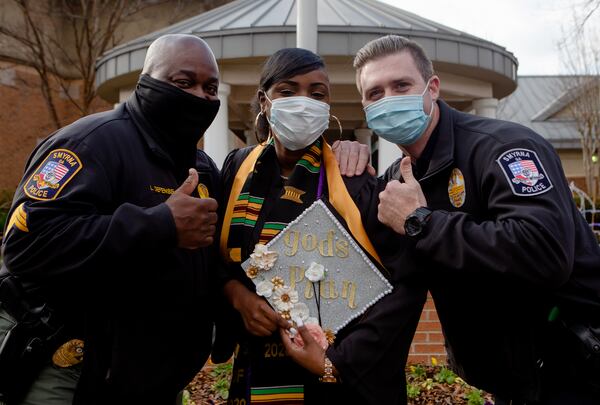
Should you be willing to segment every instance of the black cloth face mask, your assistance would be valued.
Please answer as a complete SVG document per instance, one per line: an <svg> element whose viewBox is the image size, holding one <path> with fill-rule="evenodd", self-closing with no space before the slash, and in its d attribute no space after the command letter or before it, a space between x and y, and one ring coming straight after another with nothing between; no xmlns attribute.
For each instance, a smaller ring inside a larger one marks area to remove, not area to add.
<svg viewBox="0 0 600 405"><path fill-rule="evenodd" d="M220 106L220 100L207 100L186 92L173 85L153 78L144 73L139 80L135 92L138 103L145 120L150 124L158 142L164 146L174 159L178 158L193 146L195 152L195 146L206 130L210 126L217 114Z"/></svg>

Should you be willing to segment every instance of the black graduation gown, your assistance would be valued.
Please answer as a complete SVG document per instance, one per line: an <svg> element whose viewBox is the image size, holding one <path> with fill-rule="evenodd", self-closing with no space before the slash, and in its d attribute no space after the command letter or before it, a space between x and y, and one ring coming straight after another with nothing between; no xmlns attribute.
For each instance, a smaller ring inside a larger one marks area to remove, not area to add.
<svg viewBox="0 0 600 405"><path fill-rule="evenodd" d="M382 260L385 267L398 269L390 277L394 290L369 309L366 314L340 331L334 344L328 348L327 354L339 372L341 384L318 384L318 377L310 374L291 362L279 348L281 343L277 334L267 338L254 337L243 331L243 324L239 321L238 338L242 343L240 350L242 355L250 355L255 363L261 364L262 380L254 378L253 384L270 386L283 385L290 381L289 374L294 373L293 379L304 386L305 404L331 403L406 404L406 386L404 368L412 339L426 296L426 290L416 271L405 256L405 247L390 235L394 232L377 221L378 193L383 189L384 183L365 174L355 178L344 179L349 193L361 214L363 225ZM222 174L224 195L226 200L239 167L252 148L232 151L224 163ZM240 403L244 391L248 370L240 371L236 369L234 373L230 403ZM223 282L234 277L253 291L255 287L238 265L223 265ZM277 198L283 183L271 188L268 198ZM220 336L226 335L225 331L217 331L217 346ZM248 241L248 246L253 246L257 241ZM271 360L267 363L261 362L268 356ZM272 358L273 353L278 353L276 360ZM344 219L336 215L343 225ZM407 263L399 267L398 262Z"/></svg>

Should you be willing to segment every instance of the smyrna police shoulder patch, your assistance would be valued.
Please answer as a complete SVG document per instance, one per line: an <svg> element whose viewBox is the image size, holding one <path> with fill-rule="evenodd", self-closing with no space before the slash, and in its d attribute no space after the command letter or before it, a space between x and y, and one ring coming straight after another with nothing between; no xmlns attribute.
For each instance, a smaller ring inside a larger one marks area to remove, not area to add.
<svg viewBox="0 0 600 405"><path fill-rule="evenodd" d="M553 185L535 151L520 148L516 148L503 152L497 160L503 171L514 194L520 196L530 196L542 194L550 190Z"/></svg>
<svg viewBox="0 0 600 405"><path fill-rule="evenodd" d="M26 195L37 200L50 200L55 199L68 182L81 170L82 164L78 156L74 153L66 149L57 149L50 152L33 173L23 187Z"/></svg>

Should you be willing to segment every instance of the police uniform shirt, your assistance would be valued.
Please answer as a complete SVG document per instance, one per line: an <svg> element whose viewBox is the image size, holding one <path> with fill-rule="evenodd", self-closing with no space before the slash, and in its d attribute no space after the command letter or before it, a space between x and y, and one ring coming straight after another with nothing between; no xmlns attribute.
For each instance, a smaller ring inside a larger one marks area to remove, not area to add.
<svg viewBox="0 0 600 405"><path fill-rule="evenodd" d="M590 320L600 319L600 248L588 225L576 208L558 156L550 144L528 128L512 123L461 113L438 101L440 109L439 134L426 172L421 174L419 181L429 206L434 211L423 233L415 240L411 250L434 298L455 368L469 383L507 398L537 398L540 391L540 358L548 337L546 332L548 313L557 304L565 316ZM400 166L398 160L386 171L385 180L392 179Z"/></svg>
<svg viewBox="0 0 600 405"><path fill-rule="evenodd" d="M189 250L178 248L175 224L169 208L164 202L185 179L187 168L176 165L153 137L133 122L131 109L123 103L114 110L85 117L58 131L40 144L31 155L22 181L17 188L4 241L4 259L9 270L18 276L27 288L47 300L66 320L72 335L85 341L84 367L79 389L82 400L109 403L113 397L155 400L168 397L170 402L201 367L210 350L212 330L208 280L214 257L210 249ZM196 165L204 192L216 197L219 183L218 170L207 155L198 150ZM100 393L106 397L91 397Z"/></svg>

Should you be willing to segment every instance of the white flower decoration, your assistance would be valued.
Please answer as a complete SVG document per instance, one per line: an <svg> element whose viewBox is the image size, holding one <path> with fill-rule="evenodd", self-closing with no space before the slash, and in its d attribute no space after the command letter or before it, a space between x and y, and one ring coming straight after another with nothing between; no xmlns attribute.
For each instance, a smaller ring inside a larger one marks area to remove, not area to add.
<svg viewBox="0 0 600 405"><path fill-rule="evenodd" d="M309 312L310 312L309 308L306 304L302 302L298 302L290 311L290 314L292 319L299 318L305 321L309 318Z"/></svg>
<svg viewBox="0 0 600 405"><path fill-rule="evenodd" d="M306 324L317 324L318 326L319 322L318 319L315 317L309 317L303 322Z"/></svg>
<svg viewBox="0 0 600 405"><path fill-rule="evenodd" d="M269 251L265 244L256 244L253 252L250 256L251 260L251 265L253 265L264 271L270 270L274 265L278 257L278 253L274 251Z"/></svg>
<svg viewBox="0 0 600 405"><path fill-rule="evenodd" d="M268 252L267 246L263 244L259 243L257 244L255 244L255 248L253 253L258 254L263 254Z"/></svg>
<svg viewBox="0 0 600 405"><path fill-rule="evenodd" d="M311 263L308 269L306 270L305 275L312 283L320 281L324 279L325 271L324 266L315 262L311 262Z"/></svg>
<svg viewBox="0 0 600 405"><path fill-rule="evenodd" d="M256 285L256 291L257 295L267 298L271 297L274 288L274 284L269 281L262 281Z"/></svg>
<svg viewBox="0 0 600 405"><path fill-rule="evenodd" d="M276 289L273 293L272 299L275 307L279 312L286 311L290 311L298 301L298 291L294 290L287 286Z"/></svg>

